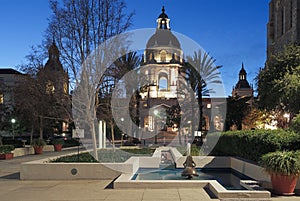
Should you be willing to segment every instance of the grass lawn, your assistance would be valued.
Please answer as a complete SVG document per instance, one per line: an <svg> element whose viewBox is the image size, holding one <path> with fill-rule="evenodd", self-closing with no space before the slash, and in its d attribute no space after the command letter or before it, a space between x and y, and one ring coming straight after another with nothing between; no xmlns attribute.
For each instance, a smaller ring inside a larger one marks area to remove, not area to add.
<svg viewBox="0 0 300 201"><path fill-rule="evenodd" d="M115 151L112 149L102 149L98 151L98 156L99 160L97 162L93 156L88 153L83 153L79 154L79 156L76 154L70 156L66 156L58 158L50 162L82 162L99 163L120 162L124 162L133 156L152 156L152 155L155 150L156 149L145 148L141 148L143 149L115 149Z"/></svg>
<svg viewBox="0 0 300 201"><path fill-rule="evenodd" d="M203 155L200 149L201 149L201 147L197 147L197 146L193 144L191 147L191 155L194 156L199 156ZM180 146L182 147L176 147L179 152L184 156L188 155L187 154L186 151L186 147L184 146Z"/></svg>

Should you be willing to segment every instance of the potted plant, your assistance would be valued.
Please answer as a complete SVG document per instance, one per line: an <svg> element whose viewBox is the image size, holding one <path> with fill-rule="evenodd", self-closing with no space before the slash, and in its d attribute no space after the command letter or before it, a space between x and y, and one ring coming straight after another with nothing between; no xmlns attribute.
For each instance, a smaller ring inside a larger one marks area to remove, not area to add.
<svg viewBox="0 0 300 201"><path fill-rule="evenodd" d="M275 193L283 195L293 195L294 191L300 172L300 151L277 151L266 154L261 157L260 164L264 168L266 172L270 174L271 178L272 187Z"/></svg>
<svg viewBox="0 0 300 201"><path fill-rule="evenodd" d="M14 146L12 145L0 145L0 159L3 160L7 159L11 159L13 158L13 154L12 151L14 150Z"/></svg>
<svg viewBox="0 0 300 201"><path fill-rule="evenodd" d="M54 146L55 151L61 151L62 149L63 143L64 145L64 140L62 139L54 139L52 142L52 143Z"/></svg>
<svg viewBox="0 0 300 201"><path fill-rule="evenodd" d="M43 148L46 144L46 142L42 139L38 138L40 139L35 139L32 141L32 145L34 149L36 155L37 154L42 154Z"/></svg>

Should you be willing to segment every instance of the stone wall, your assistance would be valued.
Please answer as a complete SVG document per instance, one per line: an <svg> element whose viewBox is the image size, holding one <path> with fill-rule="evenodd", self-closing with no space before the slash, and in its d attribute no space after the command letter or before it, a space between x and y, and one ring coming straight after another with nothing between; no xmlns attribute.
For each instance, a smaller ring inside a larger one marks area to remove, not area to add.
<svg viewBox="0 0 300 201"><path fill-rule="evenodd" d="M295 1L287 0L272 0L269 4L269 19L267 27L268 31L267 36L267 54L268 58L273 54L277 54L283 50L284 46L299 41L300 37L299 35L300 31L300 22L299 18L300 12L298 11L300 7L300 0Z"/></svg>

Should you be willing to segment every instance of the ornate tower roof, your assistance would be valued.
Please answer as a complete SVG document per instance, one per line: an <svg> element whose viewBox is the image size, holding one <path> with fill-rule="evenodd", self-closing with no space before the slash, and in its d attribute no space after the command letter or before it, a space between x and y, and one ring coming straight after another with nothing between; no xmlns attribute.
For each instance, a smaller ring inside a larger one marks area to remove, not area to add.
<svg viewBox="0 0 300 201"><path fill-rule="evenodd" d="M242 62L242 67L239 73L239 80L246 80L247 78L246 79L247 74L245 68L244 70L244 65Z"/></svg>
<svg viewBox="0 0 300 201"><path fill-rule="evenodd" d="M244 65L242 62L242 67L239 73L239 80L235 87L235 89L246 88L252 89L251 88L251 87L247 80L247 74L245 68L244 70Z"/></svg>
<svg viewBox="0 0 300 201"><path fill-rule="evenodd" d="M157 20L157 28L160 29L169 29L170 31L170 23L169 25L170 19L169 20L168 16L165 12L165 9L163 5L162 9L162 13L159 16Z"/></svg>
<svg viewBox="0 0 300 201"><path fill-rule="evenodd" d="M151 36L147 43L146 48L152 48L165 46L163 47L171 47L181 49L180 43L179 43L178 39L174 36L170 30L170 20L165 12L165 8L163 6L162 8L162 12L159 16L157 20L157 28L155 34Z"/></svg>
<svg viewBox="0 0 300 201"><path fill-rule="evenodd" d="M47 63L46 63L44 68L47 70L55 71L59 71L64 72L63 66L62 65L59 59L60 53L56 45L54 39L48 50L48 53L49 57Z"/></svg>
<svg viewBox="0 0 300 201"><path fill-rule="evenodd" d="M54 39L51 45L48 50L49 58L49 59L58 60L59 58L59 54L60 54L58 49L56 45Z"/></svg>

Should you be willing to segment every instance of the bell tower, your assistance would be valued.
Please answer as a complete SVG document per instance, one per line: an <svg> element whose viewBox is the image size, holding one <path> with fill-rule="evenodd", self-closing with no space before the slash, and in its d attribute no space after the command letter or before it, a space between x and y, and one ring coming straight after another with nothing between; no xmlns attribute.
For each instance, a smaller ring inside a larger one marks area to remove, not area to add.
<svg viewBox="0 0 300 201"><path fill-rule="evenodd" d="M239 73L239 80L236 85L237 86L233 87L232 93L232 97L253 97L253 90L248 81L247 80L247 73L244 67L244 65L242 62L242 67Z"/></svg>
<svg viewBox="0 0 300 201"><path fill-rule="evenodd" d="M165 8L162 6L162 11L156 20L157 26L154 34L148 39L142 60L140 72L150 82L146 87L145 85L140 93L141 101L141 107L140 111L141 117L141 125L149 131L160 130L158 122L162 120L158 120L158 111L165 111L178 103L177 97L180 86L180 68L182 68L184 63L183 54L180 43L176 36L171 31L170 24L170 20L168 16L165 12Z"/></svg>
<svg viewBox="0 0 300 201"><path fill-rule="evenodd" d="M170 20L167 15L166 13L165 15L165 9L163 5L162 10L162 12L159 16L157 20L157 29L166 29L170 30Z"/></svg>

